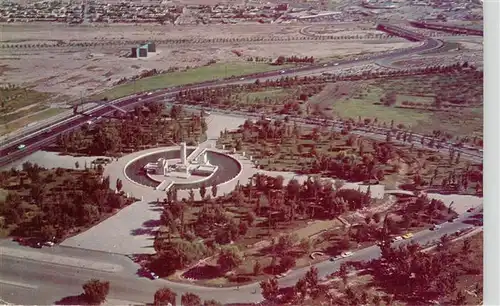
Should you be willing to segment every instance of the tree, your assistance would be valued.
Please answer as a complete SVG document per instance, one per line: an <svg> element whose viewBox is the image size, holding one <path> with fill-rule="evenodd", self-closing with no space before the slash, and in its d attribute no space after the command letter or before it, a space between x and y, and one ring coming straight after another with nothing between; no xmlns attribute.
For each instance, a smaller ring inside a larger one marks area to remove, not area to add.
<svg viewBox="0 0 500 306"><path fill-rule="evenodd" d="M195 294L189 292L182 295L181 300L181 305L184 306L202 306L202 302L200 298L200 297Z"/></svg>
<svg viewBox="0 0 500 306"><path fill-rule="evenodd" d="M123 184L121 180L119 179L117 179L116 184L116 190L119 192L122 190Z"/></svg>
<svg viewBox="0 0 500 306"><path fill-rule="evenodd" d="M258 260L257 261L256 260L253 268L253 272L254 276L257 276L261 274L262 272L262 266Z"/></svg>
<svg viewBox="0 0 500 306"><path fill-rule="evenodd" d="M348 275L348 270L347 265L346 263L342 263L339 269L338 273L343 282L344 286L347 287Z"/></svg>
<svg viewBox="0 0 500 306"><path fill-rule="evenodd" d="M217 197L217 185L214 183L211 188L212 197L215 198Z"/></svg>
<svg viewBox="0 0 500 306"><path fill-rule="evenodd" d="M296 265L296 261L294 257L293 256L285 255L280 260L280 267L282 272L285 272L291 269Z"/></svg>
<svg viewBox="0 0 500 306"><path fill-rule="evenodd" d="M318 270L316 267L312 266L308 272L306 272L305 278L309 288L312 290L316 290L318 286L319 281Z"/></svg>
<svg viewBox="0 0 500 306"><path fill-rule="evenodd" d="M306 278L300 278L297 282L295 286L295 288L296 292L300 293L302 301L303 300L304 300L307 294L307 283L305 279Z"/></svg>
<svg viewBox="0 0 500 306"><path fill-rule="evenodd" d="M243 261L243 256L242 252L238 249L238 247L234 245L229 245L231 246L224 247L221 251L218 258L218 263L222 271L228 271L236 267L242 263Z"/></svg>
<svg viewBox="0 0 500 306"><path fill-rule="evenodd" d="M169 305L175 306L176 304L176 298L177 294L165 286L164 288L158 289L155 294L154 297L154 305L156 306L160 306L171 304Z"/></svg>
<svg viewBox="0 0 500 306"><path fill-rule="evenodd" d="M271 279L260 282L260 286L262 290L262 296L267 300L271 300L275 299L279 292L279 287L278 282L276 278Z"/></svg>
<svg viewBox="0 0 500 306"><path fill-rule="evenodd" d="M201 183L203 184L201 185L199 190L200 194L202 200L205 199L206 191L206 187L205 183Z"/></svg>
<svg viewBox="0 0 500 306"><path fill-rule="evenodd" d="M110 283L106 281L102 282L97 279L92 279L83 285L84 295L85 299L90 303L95 304L100 304L104 302L109 292L110 287Z"/></svg>
<svg viewBox="0 0 500 306"><path fill-rule="evenodd" d="M219 302L215 300L211 299L212 300L208 300L204 301L203 306L222 306L222 303Z"/></svg>

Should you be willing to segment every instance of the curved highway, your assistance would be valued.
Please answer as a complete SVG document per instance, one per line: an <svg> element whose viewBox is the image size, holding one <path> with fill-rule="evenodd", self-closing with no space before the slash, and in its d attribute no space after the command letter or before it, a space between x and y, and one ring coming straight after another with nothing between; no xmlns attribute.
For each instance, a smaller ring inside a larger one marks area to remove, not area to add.
<svg viewBox="0 0 500 306"><path fill-rule="evenodd" d="M397 58L403 56L428 50L436 49L442 46L442 42L433 38L428 38L418 47L402 49L386 53L353 60L340 61L291 69L284 71L274 71L263 73L244 76L237 78L209 81L192 85L172 87L155 91L151 93L142 93L119 99L109 102L122 108L128 108L142 103L161 100L175 96L180 90L195 89L235 84L252 83L259 79L266 78L271 79L286 76L302 76L330 71L335 63L335 68L352 65L371 63L377 60L389 58ZM11 139L9 142L2 145L0 153L0 167L4 167L11 163L40 149L54 141L59 134L71 131L81 126L88 120L87 116L79 115L75 115L58 123L52 124L28 135ZM96 107L86 112L86 115L97 118L106 115L112 114L115 110L113 107L107 105ZM22 150L18 150L18 146L22 144L26 147Z"/></svg>

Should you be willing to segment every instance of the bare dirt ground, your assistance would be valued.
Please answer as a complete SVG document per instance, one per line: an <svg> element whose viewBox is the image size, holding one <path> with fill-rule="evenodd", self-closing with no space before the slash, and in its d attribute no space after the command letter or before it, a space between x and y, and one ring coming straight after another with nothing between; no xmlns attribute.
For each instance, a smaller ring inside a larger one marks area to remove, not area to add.
<svg viewBox="0 0 500 306"><path fill-rule="evenodd" d="M168 24L166 25L132 25L128 24L98 25L83 25L73 26L65 24L51 23L53 24L38 23L22 24L0 24L0 29L2 33L0 40L2 42L12 42L26 40L33 40L44 41L48 40L79 41L112 40L126 39L130 40L139 39L193 38L232 38L241 37L270 36L297 36L301 35L298 31L308 25L292 24L256 24L212 25L206 26L188 25L176 26ZM352 31L356 29L373 29L376 27L372 24L360 24L359 25L347 24L340 24L335 27L342 31Z"/></svg>
<svg viewBox="0 0 500 306"><path fill-rule="evenodd" d="M74 98L79 98L82 94L87 95L110 87L121 78L134 76L145 70L155 69L164 70L175 67L180 68L201 66L212 60L220 62L232 62L245 61L249 57L260 57L273 58L281 55L312 56L316 58L340 57L355 53L368 53L408 47L413 43L389 40L385 43L374 43L374 41L346 40L329 42L315 41L298 41L271 43L261 43L253 42L212 45L161 45L157 47L158 52L146 59L132 59L120 56L129 51L129 46L120 46L74 47L51 49L35 49L25 48L0 50L0 59L3 68L0 77L0 83L25 84L41 92L61 93ZM211 38L227 38L265 36L300 36L299 31L304 26L292 25L266 25L196 26L146 25L80 26L74 27L58 24L26 25L1 25L2 34L0 43L11 43L34 44L50 41L77 41L81 42L119 40L147 40L196 37ZM346 36L354 25L343 26L338 29L348 29ZM233 49L244 53L240 58L234 54ZM359 26L367 28L367 24Z"/></svg>

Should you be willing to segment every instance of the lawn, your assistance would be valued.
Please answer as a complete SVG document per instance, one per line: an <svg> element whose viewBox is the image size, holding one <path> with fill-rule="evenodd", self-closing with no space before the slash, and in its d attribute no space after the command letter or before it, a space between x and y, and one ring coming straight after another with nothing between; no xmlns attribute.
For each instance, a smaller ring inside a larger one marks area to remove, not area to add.
<svg viewBox="0 0 500 306"><path fill-rule="evenodd" d="M277 99L284 98L291 94L291 90L289 89L268 89L270 90L266 90L257 92L250 92L244 95L243 96L241 100L252 104L263 100L266 98L272 98Z"/></svg>
<svg viewBox="0 0 500 306"><path fill-rule="evenodd" d="M333 106L333 111L341 117L357 119L359 115L363 118L377 118L379 122L385 122L390 123L392 119L396 123L401 123L407 126L410 126L414 129L422 125L428 125L430 118L432 114L428 111L424 111L412 109L404 109L375 104L369 99L348 99L348 100L336 102Z"/></svg>
<svg viewBox="0 0 500 306"><path fill-rule="evenodd" d="M220 63L187 70L187 71L167 73L151 77L146 78L118 86L94 97L99 98L107 97L109 99L114 99L133 94L135 92L140 92L164 88L166 87L194 83L228 77L268 71L277 70L283 66L278 67L263 63L241 62L243 63L230 63L226 64Z"/></svg>
<svg viewBox="0 0 500 306"><path fill-rule="evenodd" d="M327 115L332 113L343 118L377 118L379 122L384 122L388 124L393 120L395 124L403 124L416 133L431 134L435 130L445 131L455 136L482 136L483 125L482 88L481 78L471 71L465 71L460 74L452 73L448 74L444 73L435 75L403 77L383 80L372 80L346 83L340 82L334 85L329 85L319 94L311 98L310 103L318 104L323 113ZM391 93L396 94L396 103L392 106L385 106L381 100ZM441 110L418 109L432 106L438 96L443 106ZM417 108L408 108L405 102L409 102Z"/></svg>
<svg viewBox="0 0 500 306"><path fill-rule="evenodd" d="M433 96L421 96L413 95L401 94L397 94L396 102L398 106L402 105L402 103L406 101L409 102L420 103L426 106L431 106L433 105L435 101L435 97Z"/></svg>
<svg viewBox="0 0 500 306"><path fill-rule="evenodd" d="M0 91L0 103L1 101L0 110L5 114L10 113L25 107L38 103L44 102L50 97L50 93L44 93L25 88L2 88Z"/></svg>
<svg viewBox="0 0 500 306"><path fill-rule="evenodd" d="M11 122L7 122L6 124L0 126L0 136L11 132L23 127L27 125L35 122L44 120L57 115L65 111L69 111L67 109L53 108L49 108L47 109L28 116L23 117L17 120Z"/></svg>

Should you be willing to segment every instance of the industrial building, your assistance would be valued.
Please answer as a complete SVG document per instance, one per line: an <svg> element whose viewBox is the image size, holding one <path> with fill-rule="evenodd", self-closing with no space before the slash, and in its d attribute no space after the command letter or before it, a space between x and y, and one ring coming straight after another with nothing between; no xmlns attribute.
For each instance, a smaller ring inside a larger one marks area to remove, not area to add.
<svg viewBox="0 0 500 306"><path fill-rule="evenodd" d="M134 58L144 58L148 56L148 53L155 53L156 51L156 46L154 42L149 42L138 46L131 49L131 57Z"/></svg>

